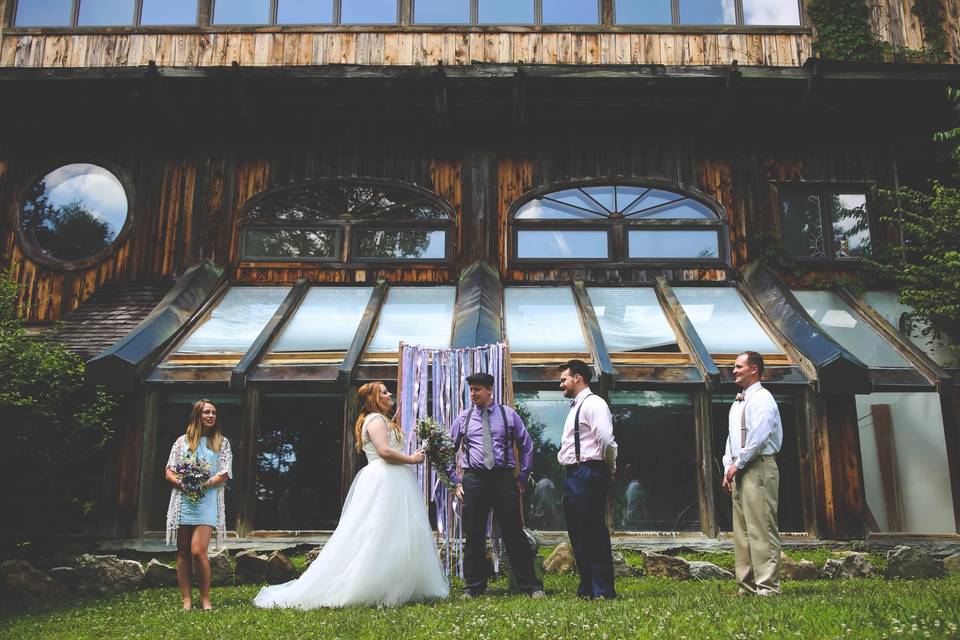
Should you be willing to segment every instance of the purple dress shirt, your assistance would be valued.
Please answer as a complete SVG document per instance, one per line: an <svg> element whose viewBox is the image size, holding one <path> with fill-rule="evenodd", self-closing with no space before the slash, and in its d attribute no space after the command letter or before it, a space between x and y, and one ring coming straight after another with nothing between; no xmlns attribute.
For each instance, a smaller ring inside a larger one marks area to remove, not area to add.
<svg viewBox="0 0 960 640"><path fill-rule="evenodd" d="M471 469L486 470L483 457L483 431L481 411L488 411L495 468L516 468L512 444L508 440L508 436L499 406L493 402L482 409L472 405L459 414L452 426L450 436L455 445L462 434L461 446L456 457L460 462L462 469ZM521 460L519 481L526 482L532 469L533 459L533 442L519 414L509 406L503 405L504 412L513 429L513 436L519 449ZM460 482L462 478L456 473L455 464L446 469L451 479L455 484Z"/></svg>

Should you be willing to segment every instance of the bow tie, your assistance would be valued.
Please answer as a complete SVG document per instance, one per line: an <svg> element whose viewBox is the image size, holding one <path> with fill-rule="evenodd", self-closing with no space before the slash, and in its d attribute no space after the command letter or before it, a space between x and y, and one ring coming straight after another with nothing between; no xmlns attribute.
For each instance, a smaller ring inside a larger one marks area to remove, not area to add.
<svg viewBox="0 0 960 640"><path fill-rule="evenodd" d="M744 401L744 397L743 393L738 393L735 398L736 403L737 402L741 402Z"/></svg>

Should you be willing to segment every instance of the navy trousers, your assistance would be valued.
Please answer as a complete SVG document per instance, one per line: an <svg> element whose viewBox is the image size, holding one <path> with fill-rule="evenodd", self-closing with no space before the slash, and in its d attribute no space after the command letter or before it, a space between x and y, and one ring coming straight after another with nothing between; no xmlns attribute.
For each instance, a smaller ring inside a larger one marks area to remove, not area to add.
<svg viewBox="0 0 960 640"><path fill-rule="evenodd" d="M605 464L597 462L569 466L564 486L563 505L565 518L573 552L581 579L577 594L581 597L593 597L614 598L615 594L611 544L605 516L607 499L611 481L609 470Z"/></svg>

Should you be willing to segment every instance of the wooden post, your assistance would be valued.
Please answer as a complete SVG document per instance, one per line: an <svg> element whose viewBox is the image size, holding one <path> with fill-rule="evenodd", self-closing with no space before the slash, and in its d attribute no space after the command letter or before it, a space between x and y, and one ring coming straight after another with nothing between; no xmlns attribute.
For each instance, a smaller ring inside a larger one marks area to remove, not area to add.
<svg viewBox="0 0 960 640"><path fill-rule="evenodd" d="M704 387L694 392L694 398L696 453L698 462L697 473L701 527L703 534L709 537L716 537L719 531L716 515L716 483L712 473L714 457L712 437L712 422L711 399L710 394Z"/></svg>
<svg viewBox="0 0 960 640"><path fill-rule="evenodd" d="M145 386L143 393L142 415L143 421L139 476L139 494L136 523L133 534L140 537L148 529L150 514L152 494L154 483L162 480L154 477L156 454L157 422L159 403L159 393L151 386Z"/></svg>
<svg viewBox="0 0 960 640"><path fill-rule="evenodd" d="M865 536L864 493L856 405L853 395L827 395L819 397L819 420L810 420L816 507L817 535L823 539L857 539Z"/></svg>
<svg viewBox="0 0 960 640"><path fill-rule="evenodd" d="M256 479L257 467L256 454L261 392L255 385L245 388L243 397L239 443L235 466L238 484L237 497L236 531L240 537L246 537L255 527L256 493Z"/></svg>

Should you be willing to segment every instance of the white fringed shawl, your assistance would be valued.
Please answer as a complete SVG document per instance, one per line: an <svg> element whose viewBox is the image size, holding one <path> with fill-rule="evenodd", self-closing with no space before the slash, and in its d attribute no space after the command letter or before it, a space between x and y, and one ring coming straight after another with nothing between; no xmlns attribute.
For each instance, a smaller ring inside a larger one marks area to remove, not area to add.
<svg viewBox="0 0 960 640"><path fill-rule="evenodd" d="M170 545L175 544L181 511L182 493L175 486L171 491L166 524L166 543ZM215 546L219 549L224 541L226 534L224 490L225 483L216 485L218 509L218 522L216 528ZM190 451L184 434L173 443L167 464L167 468L174 469ZM232 453L229 441L223 437L219 457L219 465L215 475L226 473L228 478L232 479Z"/></svg>

